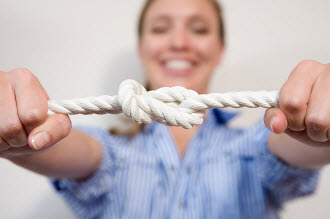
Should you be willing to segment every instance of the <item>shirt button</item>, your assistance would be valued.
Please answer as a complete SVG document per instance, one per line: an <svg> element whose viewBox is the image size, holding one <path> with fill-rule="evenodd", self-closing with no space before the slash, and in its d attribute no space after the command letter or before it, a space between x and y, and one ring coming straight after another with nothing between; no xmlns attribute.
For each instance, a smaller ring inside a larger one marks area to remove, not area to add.
<svg viewBox="0 0 330 219"><path fill-rule="evenodd" d="M227 157L231 155L231 152L227 151L226 150L225 155Z"/></svg>
<svg viewBox="0 0 330 219"><path fill-rule="evenodd" d="M125 158L121 157L118 159L118 163L121 164L123 164L125 162Z"/></svg>
<svg viewBox="0 0 330 219"><path fill-rule="evenodd" d="M189 166L187 168L186 166L186 171L189 175L191 172L191 167Z"/></svg>
<svg viewBox="0 0 330 219"><path fill-rule="evenodd" d="M183 201L179 201L178 204L179 207L182 208L184 207L184 202Z"/></svg>

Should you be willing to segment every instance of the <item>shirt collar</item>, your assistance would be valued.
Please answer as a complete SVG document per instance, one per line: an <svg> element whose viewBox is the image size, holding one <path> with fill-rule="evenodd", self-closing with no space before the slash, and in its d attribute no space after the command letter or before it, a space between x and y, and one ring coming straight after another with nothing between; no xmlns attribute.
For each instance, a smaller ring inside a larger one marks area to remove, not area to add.
<svg viewBox="0 0 330 219"><path fill-rule="evenodd" d="M210 116L210 120L214 120L217 125L224 125L228 123L228 121L229 121L235 117L240 113L236 112L231 112L220 109L215 108L210 110L209 111L208 115Z"/></svg>

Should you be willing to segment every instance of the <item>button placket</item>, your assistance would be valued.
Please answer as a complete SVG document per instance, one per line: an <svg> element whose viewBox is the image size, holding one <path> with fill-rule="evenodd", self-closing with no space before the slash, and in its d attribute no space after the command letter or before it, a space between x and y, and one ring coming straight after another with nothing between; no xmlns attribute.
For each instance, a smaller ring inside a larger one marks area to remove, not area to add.
<svg viewBox="0 0 330 219"><path fill-rule="evenodd" d="M187 166L185 169L187 174L190 174L191 172L191 168L192 170L191 166Z"/></svg>
<svg viewBox="0 0 330 219"><path fill-rule="evenodd" d="M178 207L180 208L184 208L185 206L185 205L184 201L178 201Z"/></svg>

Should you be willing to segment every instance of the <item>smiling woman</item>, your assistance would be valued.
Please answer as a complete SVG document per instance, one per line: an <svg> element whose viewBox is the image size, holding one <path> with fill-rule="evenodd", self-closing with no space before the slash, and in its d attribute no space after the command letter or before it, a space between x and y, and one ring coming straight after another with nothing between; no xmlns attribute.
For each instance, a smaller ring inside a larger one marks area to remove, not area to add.
<svg viewBox="0 0 330 219"><path fill-rule="evenodd" d="M220 63L224 48L224 30L222 14L219 4L215 0L199 1L190 1L189 5L186 1L176 1L174 0L164 1L148 0L142 12L139 22L138 30L139 36L139 52L151 89L155 89L166 86L174 86L179 85L196 91L199 93L207 93L210 80L215 67Z"/></svg>
<svg viewBox="0 0 330 219"><path fill-rule="evenodd" d="M290 200L311 194L315 191L320 168L330 163L329 103L330 64L324 64L310 60L304 60L299 63L281 88L278 107L266 111L264 118L245 128L233 128L228 123L236 114L216 109L210 110L205 114L204 123L187 130L180 127L168 127L157 122L147 125L133 136L124 136L114 135L101 128L87 125L75 125L72 129L70 117L59 114L47 115L49 96L39 80L31 71L25 68L19 68L8 72L0 71L0 156L25 168L49 177L52 186L64 199L78 217L83 218L251 218L255 219L277 218L282 207ZM148 83L151 89L179 85L196 91L201 94L209 92L209 84L216 66L221 62L224 50L224 28L222 22L222 12L216 0L147 0L140 19L138 49ZM170 115L163 113L165 117Z"/></svg>
<svg viewBox="0 0 330 219"><path fill-rule="evenodd" d="M147 90L155 90L161 87L182 86L195 91L201 94L208 93L209 83L215 68L220 62L224 51L225 43L225 29L223 19L221 5L215 0L209 0L205 3L201 1L190 1L190 2L170 0L166 1L147 0L144 5L138 20L138 43L140 59L143 64L145 75L147 80L146 87ZM140 125L127 121L127 125L130 129L117 127L110 129L111 134L133 136L144 128L144 124Z"/></svg>

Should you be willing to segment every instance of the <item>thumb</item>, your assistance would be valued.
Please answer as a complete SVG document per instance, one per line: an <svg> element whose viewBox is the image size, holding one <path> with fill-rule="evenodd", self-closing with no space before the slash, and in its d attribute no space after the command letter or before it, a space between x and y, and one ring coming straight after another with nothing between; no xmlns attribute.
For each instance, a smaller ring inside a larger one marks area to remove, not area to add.
<svg viewBox="0 0 330 219"><path fill-rule="evenodd" d="M46 147L50 146L56 143L67 136L70 132L72 127L71 122L71 121L68 115L60 114L53 114L47 118L45 122L31 131L28 138L28 142L30 147L35 150L39 150Z"/></svg>
<svg viewBox="0 0 330 219"><path fill-rule="evenodd" d="M280 134L284 132L287 129L288 123L287 119L284 113L281 109L277 108L268 108L266 112L264 118L264 122L267 128L276 134Z"/></svg>

